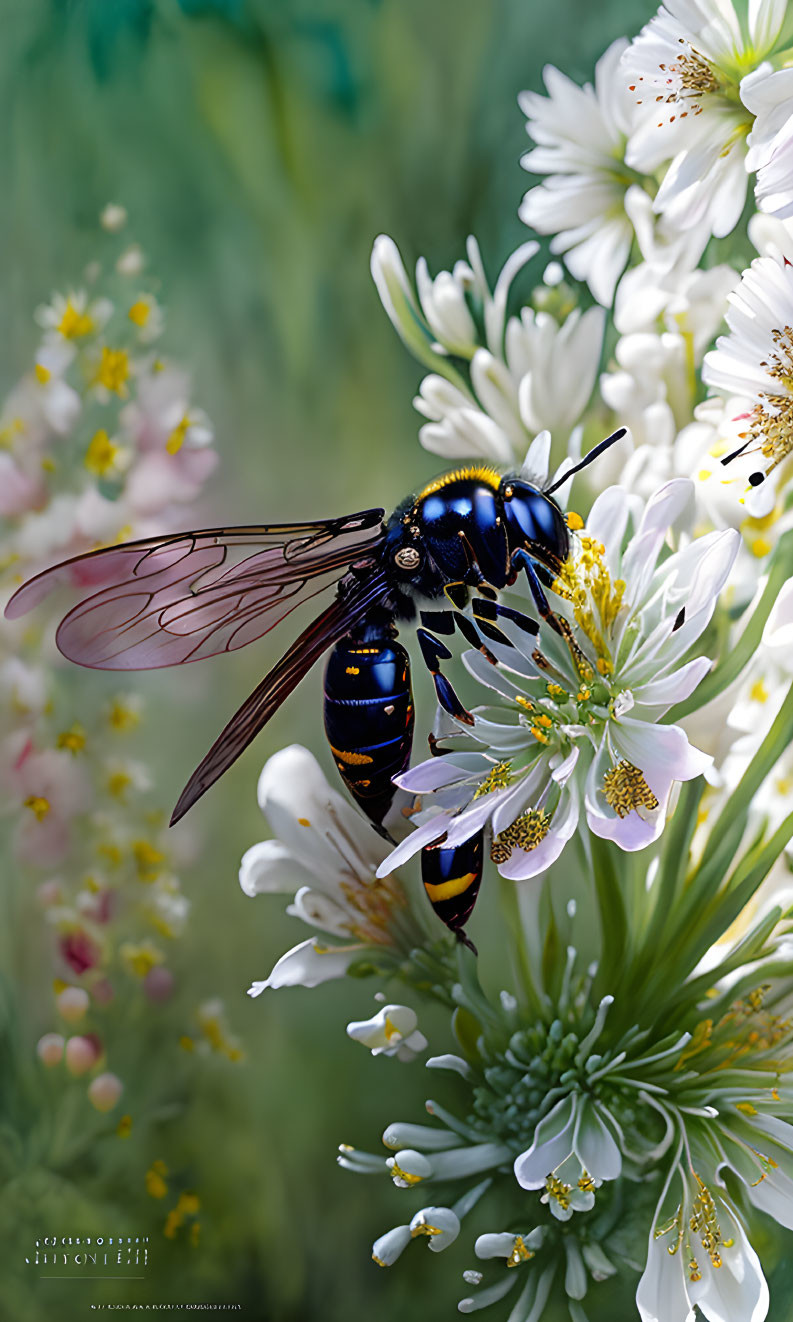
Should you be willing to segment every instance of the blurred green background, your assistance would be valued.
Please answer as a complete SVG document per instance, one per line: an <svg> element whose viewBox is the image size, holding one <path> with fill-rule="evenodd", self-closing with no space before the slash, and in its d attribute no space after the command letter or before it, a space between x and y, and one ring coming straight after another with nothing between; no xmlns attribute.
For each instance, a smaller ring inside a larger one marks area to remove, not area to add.
<svg viewBox="0 0 793 1322"><path fill-rule="evenodd" d="M221 464L204 498L198 524L312 518L395 501L439 467L419 449L411 400L420 376L382 312L368 272L372 240L382 230L395 237L408 264L424 253L434 271L463 255L465 235L476 232L491 276L525 233L515 213L527 180L517 163L527 140L515 96L524 87L539 89L546 61L583 81L612 38L637 31L654 6L620 0L289 0L2 0L0 214L0 383L6 389L26 367L37 338L31 310L54 290L76 282L96 251L98 211L111 199L128 207L131 231L162 278L170 353L193 368L196 399L214 419ZM242 1301L247 1315L273 1322L453 1317L468 1256L461 1242L439 1261L422 1252L386 1274L369 1260L371 1240L400 1219L403 1208L393 1187L345 1174L334 1164L335 1145L348 1140L376 1151L386 1122L420 1117L428 1087L421 1068L371 1060L344 1036L344 1022L370 1013L372 988L360 982L246 998L245 988L306 932L275 900L248 900L236 883L239 856L263 831L255 800L256 775L265 757L288 741L307 742L333 774L323 745L317 672L198 810L203 856L183 881L195 908L180 959L197 997L220 994L248 1055L244 1067L206 1070L168 1138L202 1187L204 1239L198 1251L159 1240L144 1283L40 1283L35 1310L50 1320L88 1317L91 1301ZM210 677L153 674L138 684L154 708L146 749L166 808L227 717L274 658L277 640L219 660ZM20 1223L33 1234L63 1233L47 1219L66 1205L45 1183L0 1206L5 1282L0 1318L34 1317L30 1297L19 1293ZM137 1183L113 1191L135 1228L136 1208L144 1211L143 1168ZM399 1114L392 1113L393 1070L399 1069ZM80 675L86 695L102 680ZM147 1068L166 1068L155 1052Z"/></svg>

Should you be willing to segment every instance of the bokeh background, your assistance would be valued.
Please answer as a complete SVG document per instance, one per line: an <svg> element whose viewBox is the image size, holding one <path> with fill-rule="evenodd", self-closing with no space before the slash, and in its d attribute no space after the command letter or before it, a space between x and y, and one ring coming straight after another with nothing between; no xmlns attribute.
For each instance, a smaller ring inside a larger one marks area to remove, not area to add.
<svg viewBox="0 0 793 1322"><path fill-rule="evenodd" d="M37 339L31 311L55 289L75 284L97 248L97 214L108 200L123 203L168 307L168 349L193 370L196 399L213 418L221 463L203 498L199 524L318 517L395 501L438 468L419 448L411 400L420 376L382 312L368 272L372 240L382 230L395 237L408 263L424 253L432 270L451 266L475 232L491 275L526 233L515 215L526 181L518 160L527 140L515 96L524 87L539 89L546 61L583 81L612 38L637 31L654 7L630 0L302 0L2 0L0 63L0 386L8 388L26 366ZM244 989L305 933L276 899L251 901L240 892L236 873L241 852L264 833L255 800L256 775L265 757L289 741L307 742L333 774L323 745L317 672L197 811L202 851L183 881L194 907L178 973L197 995L220 995L247 1057L239 1068L208 1068L162 1121L158 1141L201 1187L203 1238L198 1249L156 1238L159 1222L142 1183L153 1149L128 1149L123 1162L101 1154L67 1186L35 1166L0 1193L0 1318L77 1319L99 1301L235 1301L264 1322L436 1319L455 1315L453 1255L414 1254L407 1270L382 1272L369 1259L371 1240L400 1218L393 1187L344 1174L334 1163L336 1143L349 1139L376 1151L386 1121L419 1116L427 1088L420 1065L400 1071L400 1115L392 1114L393 1063L372 1060L343 1034L346 1020L369 1014L371 990L361 983L272 993L251 1002ZM139 682L153 713L144 738L166 808L220 727L286 641L271 639L179 681L165 672ZM22 1263L32 1237L91 1228L110 1207L120 1232L153 1234L150 1266L144 1282L32 1282ZM36 932L41 923L18 890L5 970L20 988L16 1030L24 1047L45 1027L51 974ZM102 678L82 673L72 680L83 703L102 693ZM155 1043L145 1069L167 1076L170 1046ZM34 1072L26 1096L35 1111L42 1082ZM523 275L527 291L541 265Z"/></svg>

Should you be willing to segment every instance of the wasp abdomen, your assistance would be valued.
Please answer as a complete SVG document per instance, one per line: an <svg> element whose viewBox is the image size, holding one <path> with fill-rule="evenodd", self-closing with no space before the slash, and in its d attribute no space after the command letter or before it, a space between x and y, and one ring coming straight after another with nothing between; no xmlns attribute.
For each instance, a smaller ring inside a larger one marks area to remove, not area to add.
<svg viewBox="0 0 793 1322"><path fill-rule="evenodd" d="M336 644L329 658L324 681L324 725L336 765L347 787L360 807L375 824L381 825L395 795L392 777L404 771L409 763L413 737L414 715L408 653L399 643L390 638L363 642L345 639Z"/></svg>
<svg viewBox="0 0 793 1322"><path fill-rule="evenodd" d="M483 833L479 832L459 846L445 848L443 844L426 846L422 851L421 860L422 881L433 910L445 925L465 944L472 946L463 929L475 905L483 873L484 845Z"/></svg>

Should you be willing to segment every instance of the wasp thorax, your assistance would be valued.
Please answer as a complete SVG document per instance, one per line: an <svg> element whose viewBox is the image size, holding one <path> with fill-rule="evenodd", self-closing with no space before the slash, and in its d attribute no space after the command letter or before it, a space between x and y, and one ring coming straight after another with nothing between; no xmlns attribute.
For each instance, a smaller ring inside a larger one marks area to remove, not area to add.
<svg viewBox="0 0 793 1322"><path fill-rule="evenodd" d="M403 570L412 571L418 568L421 562L421 553L416 547L410 546L404 546L397 551L394 558L394 561L397 567Z"/></svg>

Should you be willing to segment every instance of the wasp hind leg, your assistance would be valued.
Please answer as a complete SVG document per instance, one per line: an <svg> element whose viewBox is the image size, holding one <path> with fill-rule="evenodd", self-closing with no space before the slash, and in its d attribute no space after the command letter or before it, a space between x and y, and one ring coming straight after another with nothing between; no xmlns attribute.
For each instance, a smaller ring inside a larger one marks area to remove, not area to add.
<svg viewBox="0 0 793 1322"><path fill-rule="evenodd" d="M474 717L464 706L457 695L451 683L441 671L441 662L452 658L452 653L445 644L426 628L419 628L416 632L424 661L432 676L439 704L450 716L466 725L474 725ZM449 622L441 620L441 630L446 628ZM443 617L444 612L438 612Z"/></svg>

